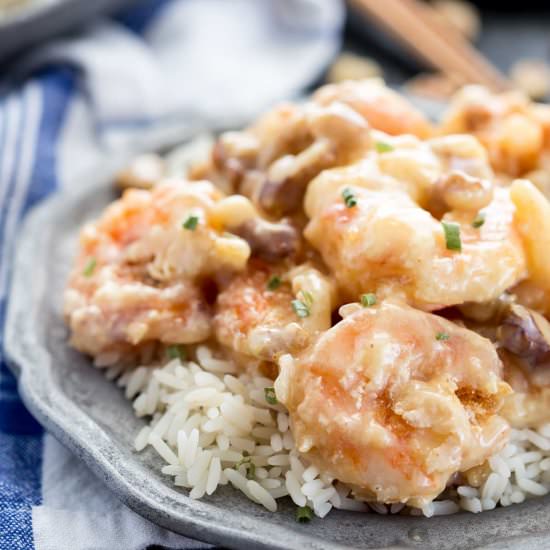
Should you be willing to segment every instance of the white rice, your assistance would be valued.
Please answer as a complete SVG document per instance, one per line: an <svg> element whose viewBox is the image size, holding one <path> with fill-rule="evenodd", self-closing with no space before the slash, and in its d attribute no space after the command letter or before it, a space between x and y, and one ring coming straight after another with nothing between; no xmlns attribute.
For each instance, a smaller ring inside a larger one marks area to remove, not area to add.
<svg viewBox="0 0 550 550"><path fill-rule="evenodd" d="M197 362L190 361L183 363L176 359L161 367L141 367L129 371L112 364L113 357L102 358L100 364L110 379L116 378L133 404L136 415L152 417L150 423L142 428L135 439L135 448L138 453L150 445L165 462L162 473L172 477L175 485L189 489L191 499L213 494L219 486L229 483L253 501L272 511L277 511L277 498L290 497L297 507L309 506L318 517L324 517L333 508L362 512L373 511L380 514L406 514L431 516L451 514L464 510L474 513L522 502L527 498L545 495L550 491L550 424L527 430L511 430L510 442L487 462L487 477L479 488L462 483L444 499L437 500L419 509L411 509L403 504L366 503L354 497L349 487L320 472L295 451L288 415L282 405L265 402L264 388L274 385L270 379L240 373L232 362L216 358L207 346L199 346L196 351Z"/></svg>

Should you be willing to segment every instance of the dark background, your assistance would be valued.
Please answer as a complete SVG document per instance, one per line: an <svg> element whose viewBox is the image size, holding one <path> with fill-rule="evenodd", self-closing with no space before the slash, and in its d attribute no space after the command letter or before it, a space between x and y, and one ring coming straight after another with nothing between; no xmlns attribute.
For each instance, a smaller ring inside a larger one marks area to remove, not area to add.
<svg viewBox="0 0 550 550"><path fill-rule="evenodd" d="M503 2L490 1L474 2L481 11L482 25L480 36L474 43L496 66L506 73L514 62L523 58L534 58L544 60L550 64L550 2L521 1L514 4ZM420 72L428 72L429 68L418 64L407 56L388 36L383 34L362 17L352 12L348 12L345 36L345 49L373 58L382 65L386 82L393 84L398 84Z"/></svg>

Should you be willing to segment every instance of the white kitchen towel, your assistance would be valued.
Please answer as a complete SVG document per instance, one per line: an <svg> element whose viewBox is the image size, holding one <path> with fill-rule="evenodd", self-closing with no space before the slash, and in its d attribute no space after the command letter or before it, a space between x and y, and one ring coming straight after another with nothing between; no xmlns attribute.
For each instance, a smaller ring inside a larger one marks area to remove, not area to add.
<svg viewBox="0 0 550 550"><path fill-rule="evenodd" d="M34 545L37 550L142 550L151 545L161 545L167 548L182 549L210 548L211 546L169 532L144 519L130 510L113 496L108 488L89 471L82 463L51 436L46 434L44 441L42 475L42 505L34 508L32 518L33 523Z"/></svg>
<svg viewBox="0 0 550 550"><path fill-rule="evenodd" d="M52 42L17 63L17 87L4 86L0 90L0 154L8 160L0 166L0 206L3 220L0 235L0 309L5 308L7 283L18 223L28 208L56 189L79 185L80 175L92 172L102 162L184 139L203 129L234 127L247 123L258 112L276 101L300 95L319 77L339 48L344 12L341 0L146 0L134 13L97 23L74 38ZM3 458L15 468L8 472L13 489L8 516L12 548L28 548L25 507L32 503L32 543L37 550L144 549L155 543L171 548L200 548L200 543L164 531L128 510L75 458L47 434L39 452L40 433L23 437L20 424L10 419L6 448L30 448L34 454L25 458L29 469L42 466L41 484L29 481L28 496L21 500L17 481L18 453ZM10 404L19 406L11 376L6 370L0 355L0 388L9 389Z"/></svg>
<svg viewBox="0 0 550 550"><path fill-rule="evenodd" d="M76 41L61 41L45 48L20 66L22 71L47 63L66 63L79 67L83 96L87 99L98 140L108 150L132 149L163 145L202 128L224 128L242 125L275 101L295 96L320 77L339 47L343 16L341 0L178 0L165 3L151 22L139 33L115 21L102 21Z"/></svg>

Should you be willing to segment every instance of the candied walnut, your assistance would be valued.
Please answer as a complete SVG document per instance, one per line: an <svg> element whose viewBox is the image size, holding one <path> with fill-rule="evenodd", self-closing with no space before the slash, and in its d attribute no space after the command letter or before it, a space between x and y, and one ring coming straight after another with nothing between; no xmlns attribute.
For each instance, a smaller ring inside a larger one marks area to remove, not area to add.
<svg viewBox="0 0 550 550"><path fill-rule="evenodd" d="M255 218L247 221L233 230L234 233L245 240L249 244L252 255L270 262L281 260L288 257L293 256L297 253L300 245L300 237L296 229L291 225L284 221L273 223L267 221L259 218Z"/></svg>
<svg viewBox="0 0 550 550"><path fill-rule="evenodd" d="M461 0L436 0L433 4L437 12L450 24L463 34L468 39L473 40L478 36L481 29L481 20L479 12L474 4Z"/></svg>
<svg viewBox="0 0 550 550"><path fill-rule="evenodd" d="M477 211L487 206L493 198L493 186L491 182L485 179L477 178L469 175L462 171L454 170L449 173L442 176L437 183L434 190L451 210Z"/></svg>
<svg viewBox="0 0 550 550"><path fill-rule="evenodd" d="M541 315L520 305L513 304L497 330L497 337L501 346L512 353L528 361L532 367L550 362L550 323Z"/></svg>
<svg viewBox="0 0 550 550"><path fill-rule="evenodd" d="M122 190L130 188L146 189L150 189L156 185L166 174L166 170L164 161L159 155L153 154L145 154L137 157L124 169L118 173L115 179L115 185Z"/></svg>
<svg viewBox="0 0 550 550"><path fill-rule="evenodd" d="M523 59L514 64L510 72L510 76L513 82L532 99L541 99L548 95L550 91L550 68L547 63L541 60L531 59Z"/></svg>
<svg viewBox="0 0 550 550"><path fill-rule="evenodd" d="M259 200L261 207L270 214L279 215L289 214L301 207L304 193L309 182L324 169L334 166L345 164L358 157L368 149L370 142L369 126L363 118L353 109L342 103L336 102L325 107L311 106L307 115L308 123L315 140L309 147L297 155L286 155L280 158L270 166L266 180L260 191Z"/></svg>
<svg viewBox="0 0 550 550"><path fill-rule="evenodd" d="M351 80L359 80L367 78L377 77L382 75L382 68L377 62L370 58L348 52L340 54L329 70L327 77L327 82L336 83Z"/></svg>

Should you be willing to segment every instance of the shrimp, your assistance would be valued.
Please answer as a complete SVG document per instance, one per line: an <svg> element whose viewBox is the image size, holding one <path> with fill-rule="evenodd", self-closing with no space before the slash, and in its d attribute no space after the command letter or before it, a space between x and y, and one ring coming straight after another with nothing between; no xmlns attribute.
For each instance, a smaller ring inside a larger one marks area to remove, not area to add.
<svg viewBox="0 0 550 550"><path fill-rule="evenodd" d="M411 134L424 139L432 135L433 131L431 125L425 116L403 97L386 86L383 80L378 78L374 78L358 81L348 81L338 84L332 84L321 87L314 95L314 101L324 105L338 101L348 105L363 116L368 122L371 127L392 135Z"/></svg>
<svg viewBox="0 0 550 550"><path fill-rule="evenodd" d="M217 340L224 345L241 354L263 360L274 361L283 353L298 351L306 346L314 335L329 328L331 324L331 314L336 302L335 287L331 279L310 265L306 264L292 268L286 272L279 267L270 265L259 261L253 261L246 272L237 275L219 295L216 305L216 314L214 318L214 329Z"/></svg>
<svg viewBox="0 0 550 550"><path fill-rule="evenodd" d="M432 132L425 118L402 98L384 86L380 80L367 80L362 82L351 82L323 87L307 102L302 105L283 104L277 107L244 132L230 132L222 135L213 148L210 162L197 166L192 172L194 177L210 179L226 192L237 192L248 197L266 213L274 218L300 212L304 193L310 181L325 169L350 164L361 158L372 145L370 129L377 128L389 134L411 133L424 137Z"/></svg>
<svg viewBox="0 0 550 550"><path fill-rule="evenodd" d="M397 184L387 185L360 178L353 179L348 186L337 170L324 174L310 185L305 201L305 210L310 219L304 233L306 238L320 253L333 272L342 290L350 300L356 300L362 292L378 292L383 296L398 296L412 305L428 311L469 301L480 302L494 299L526 276L526 262L521 240L514 223L514 209L508 190L497 188L485 194L479 191L477 200L484 204L491 201L483 210L483 226L473 228L472 223L477 215L475 210L449 210L441 220L460 230L461 251L448 249L444 225L421 207ZM342 196L344 192L354 195L351 207ZM461 195L450 193L454 201L462 200Z"/></svg>
<svg viewBox="0 0 550 550"><path fill-rule="evenodd" d="M444 117L440 129L441 134L450 134L469 133L476 136L488 150L492 166L498 172L502 172L512 177L518 177L538 167L541 162L543 153L548 147L548 137L550 129L548 108L530 103L527 97L517 91L496 95L479 86L467 86L457 93Z"/></svg>
<svg viewBox="0 0 550 550"><path fill-rule="evenodd" d="M529 180L517 180L512 183L510 190L511 197L515 207L515 217L527 254L528 269L529 273L527 279L519 284L514 291L521 303L546 315L550 315L550 262L547 255L550 248L550 202Z"/></svg>
<svg viewBox="0 0 550 550"><path fill-rule="evenodd" d="M275 383L276 397L288 408L296 447L323 472L354 487L354 494L367 500L390 503L399 502L420 507L442 492L451 476L480 464L503 447L507 440L508 426L498 413L502 400L512 390L501 379L502 365L490 341L443 318L401 305L385 302L368 308L352 304L340 309L344 319L322 335L312 346L297 356L286 355L280 358L280 373Z"/></svg>
<svg viewBox="0 0 550 550"><path fill-rule="evenodd" d="M107 353L122 354L144 343L154 341L183 344L200 342L208 337L211 331L211 311L202 287L204 282L218 273L239 271L245 268L250 252L248 244L240 238L226 236L210 221L217 204L221 203L221 194L208 182L188 182L175 180L163 183L152 191L130 190L108 207L98 221L85 225L80 238L80 250L65 293L64 313L72 333L71 344L78 349L93 356Z"/></svg>

